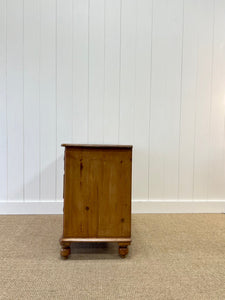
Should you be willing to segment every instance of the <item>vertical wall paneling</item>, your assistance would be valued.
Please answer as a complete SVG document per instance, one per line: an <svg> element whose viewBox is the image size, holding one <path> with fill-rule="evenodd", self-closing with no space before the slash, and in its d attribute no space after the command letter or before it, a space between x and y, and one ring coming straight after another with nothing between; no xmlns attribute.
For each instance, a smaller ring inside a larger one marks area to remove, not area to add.
<svg viewBox="0 0 225 300"><path fill-rule="evenodd" d="M222 0L215 0L214 34L213 45L213 69L211 86L212 90L210 128L210 137L209 160L208 196L209 199L224 199L225 195L224 155L225 147L224 140L225 136L224 129L225 101L225 34L224 36L225 28L225 2Z"/></svg>
<svg viewBox="0 0 225 300"><path fill-rule="evenodd" d="M88 111L89 115L88 126L88 142L93 143L103 143L103 114L104 92L104 63L105 59L104 46L104 35L105 27L104 20L105 0L90 0L89 13L89 104Z"/></svg>
<svg viewBox="0 0 225 300"><path fill-rule="evenodd" d="M27 159L24 159L24 200L39 200L39 169L40 165L39 156L39 130L40 126L39 119L39 71L40 35L40 6L38 0L24 0L24 157Z"/></svg>
<svg viewBox="0 0 225 300"><path fill-rule="evenodd" d="M120 115L119 126L119 143L124 144L133 144L134 122L133 124L134 116L135 87L135 64L136 42L136 22L136 18L137 0L123 0L121 6L121 60L120 83Z"/></svg>
<svg viewBox="0 0 225 300"><path fill-rule="evenodd" d="M23 201L23 180L24 176L23 172L24 160L24 148L23 144L24 140L23 135L23 110L24 106L23 99L23 20L23 1L21 0L16 1L8 0L7 3L7 77L7 116L8 138L8 197L9 201Z"/></svg>
<svg viewBox="0 0 225 300"><path fill-rule="evenodd" d="M137 1L137 27L136 50L135 64L136 64L135 100L134 107L134 148L133 167L134 171L133 182L133 197L136 199L148 199L148 191L149 183L148 172L149 128L150 100L150 86L151 64L151 44L152 22L152 1L146 0ZM142 180L138 179L142 178Z"/></svg>
<svg viewBox="0 0 225 300"><path fill-rule="evenodd" d="M104 109L103 114L104 122L103 126L104 132L104 143L112 143L116 144L118 141L119 119L119 103L120 69L120 30L121 26L120 21L121 14L120 10L121 0L105 0L105 40L105 54L104 87L104 100L103 107Z"/></svg>
<svg viewBox="0 0 225 300"><path fill-rule="evenodd" d="M211 94L212 66L212 55L213 33L214 11L214 0L199 1L198 14L198 66L197 64L198 74L196 86L196 109L195 132L194 166L193 191L193 199L207 199L208 175L209 144L210 124Z"/></svg>
<svg viewBox="0 0 225 300"><path fill-rule="evenodd" d="M73 11L72 0L58 0L57 3L57 146L56 144L57 150L57 199L61 201L63 194L63 166L64 162L63 157L64 148L61 147L61 144L67 142L72 142L73 136L73 67L72 60L73 54L72 27Z"/></svg>
<svg viewBox="0 0 225 300"><path fill-rule="evenodd" d="M165 69L166 83L166 99L164 107L165 111L164 120L165 131L164 142L164 160L164 182L165 194L167 199L178 199L179 167L179 150L180 128L180 105L181 91L182 57L183 46L182 42L183 28L183 1L177 0L169 2L167 10L167 22L166 53L166 63L167 65Z"/></svg>
<svg viewBox="0 0 225 300"><path fill-rule="evenodd" d="M72 25L73 19L73 1L63 1L59 0L57 3L57 188L57 199L61 201L63 194L63 166L64 162L63 159L63 155L64 149L60 146L64 142L72 142L73 138L73 29Z"/></svg>
<svg viewBox="0 0 225 300"><path fill-rule="evenodd" d="M6 11L6 0L1 0L0 3L0 202L3 201L3 202L7 200L7 108L6 87L6 32L7 28L6 27L6 20L7 16Z"/></svg>
<svg viewBox="0 0 225 300"><path fill-rule="evenodd" d="M41 10L41 22L40 37L41 41L40 50L40 200L55 200L56 178L56 105L56 0L40 0Z"/></svg>
<svg viewBox="0 0 225 300"><path fill-rule="evenodd" d="M153 5L154 15L153 13L152 44L152 56L151 79L151 95L150 118L150 144L149 167L149 199L164 199L165 196L164 191L164 144L165 128L164 124L165 118L165 103L167 98L166 93L166 75L167 59L166 55L167 51L167 30L168 26L167 21L169 16L167 14L167 1L163 0L157 1L153 0Z"/></svg>
<svg viewBox="0 0 225 300"><path fill-rule="evenodd" d="M135 71L136 63L135 65L136 47L137 21L137 0L121 0L121 28L120 71L120 90L119 113L119 133L118 142L122 144L134 144L134 113L135 91ZM132 192L133 197L134 195L134 181L133 179ZM134 178L134 168L132 171L132 175Z"/></svg>
<svg viewBox="0 0 225 300"><path fill-rule="evenodd" d="M225 171L224 162L225 140L225 120L225 43L225 4L223 0L38 0L0 0L0 202L61 201L63 194L63 149L60 143L106 143L133 144L133 199L138 200L155 200L164 201L225 199Z"/></svg>
<svg viewBox="0 0 225 300"><path fill-rule="evenodd" d="M180 134L179 169L179 198L189 200L193 198L193 181L194 159L195 124L196 110L196 91L198 59L198 10L198 3L194 0L184 0L184 4L183 47L182 72L181 99L181 111Z"/></svg>
<svg viewBox="0 0 225 300"><path fill-rule="evenodd" d="M152 70L152 79L151 110L152 122L150 125L151 134L156 135L152 140L152 156L150 162L150 169L151 173L150 182L150 195L154 198L165 197L169 199L177 199L178 195L179 157L179 140L180 134L179 130L180 122L180 102L182 47L183 13L183 1L177 1L167 2L163 1L155 1L154 6L153 35L153 54L152 58L154 62ZM152 133L158 130L158 134ZM157 178L153 179L154 175Z"/></svg>
<svg viewBox="0 0 225 300"><path fill-rule="evenodd" d="M73 138L74 142L79 143L88 143L88 80L89 56L88 58L89 48L88 44L89 36L89 0L77 0L73 2L73 29L72 27L73 35L73 77Z"/></svg>

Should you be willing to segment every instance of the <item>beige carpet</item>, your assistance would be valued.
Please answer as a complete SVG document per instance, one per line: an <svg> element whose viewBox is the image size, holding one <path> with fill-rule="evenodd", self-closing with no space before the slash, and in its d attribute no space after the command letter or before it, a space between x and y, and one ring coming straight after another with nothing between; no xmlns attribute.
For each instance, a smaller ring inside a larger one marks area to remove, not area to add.
<svg viewBox="0 0 225 300"><path fill-rule="evenodd" d="M225 214L156 214L142 215L133 215L132 221L132 243L129 256L123 260L117 255L117 244L77 244L72 247L72 254L68 260L61 260L59 255L60 247L58 242L62 229L62 216L0 216L0 299L225 299Z"/></svg>

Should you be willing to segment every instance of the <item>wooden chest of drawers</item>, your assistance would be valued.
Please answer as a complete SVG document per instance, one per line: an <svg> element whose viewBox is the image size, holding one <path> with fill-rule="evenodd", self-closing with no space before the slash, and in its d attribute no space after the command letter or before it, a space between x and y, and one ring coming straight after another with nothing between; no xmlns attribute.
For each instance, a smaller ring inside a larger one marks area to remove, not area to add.
<svg viewBox="0 0 225 300"><path fill-rule="evenodd" d="M131 188L132 166L132 146L98 145L90 145L62 144L65 148L64 165L64 205L63 228L63 235L60 240L61 248L61 256L67 258L71 251L70 246L72 242L116 242L119 246L119 253L122 258L128 253L128 246L131 242Z"/></svg>

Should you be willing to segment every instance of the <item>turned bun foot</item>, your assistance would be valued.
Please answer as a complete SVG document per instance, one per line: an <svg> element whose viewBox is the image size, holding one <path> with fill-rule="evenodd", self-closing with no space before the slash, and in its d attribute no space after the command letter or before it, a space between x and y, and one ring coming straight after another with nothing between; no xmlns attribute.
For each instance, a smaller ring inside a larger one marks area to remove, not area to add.
<svg viewBox="0 0 225 300"><path fill-rule="evenodd" d="M65 259L69 258L68 257L71 253L70 243L65 243L61 242L61 249L60 253L62 258Z"/></svg>
<svg viewBox="0 0 225 300"><path fill-rule="evenodd" d="M119 254L121 258L125 258L129 251L128 248L128 244L125 244L119 243Z"/></svg>

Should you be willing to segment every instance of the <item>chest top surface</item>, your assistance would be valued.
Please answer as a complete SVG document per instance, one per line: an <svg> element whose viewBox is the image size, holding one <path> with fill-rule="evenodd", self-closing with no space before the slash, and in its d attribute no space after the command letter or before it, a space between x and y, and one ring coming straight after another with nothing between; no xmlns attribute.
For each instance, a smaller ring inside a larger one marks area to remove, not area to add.
<svg viewBox="0 0 225 300"><path fill-rule="evenodd" d="M102 149L106 148L115 149L113 148L117 149L115 148L124 149L131 149L134 147L131 145L119 145L103 144L74 144L64 143L60 146L64 147L81 148L102 148Z"/></svg>

